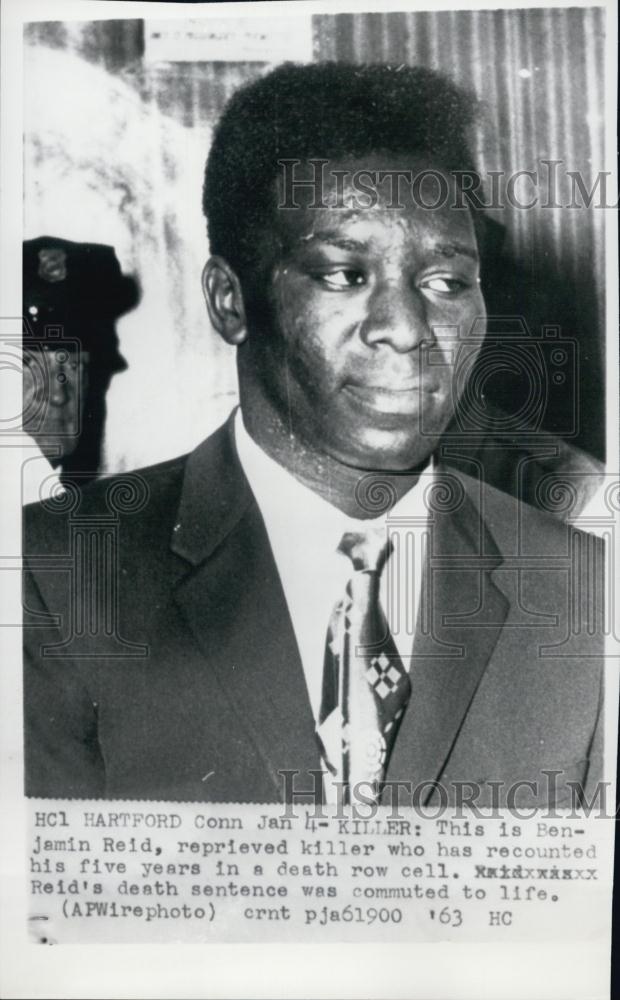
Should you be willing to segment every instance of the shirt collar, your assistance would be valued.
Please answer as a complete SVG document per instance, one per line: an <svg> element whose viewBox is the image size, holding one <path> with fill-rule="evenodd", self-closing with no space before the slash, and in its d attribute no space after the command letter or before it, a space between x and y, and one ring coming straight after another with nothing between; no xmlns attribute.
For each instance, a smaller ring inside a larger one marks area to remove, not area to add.
<svg viewBox="0 0 620 1000"><path fill-rule="evenodd" d="M249 435L244 425L241 411L238 407L234 421L235 444L242 467L257 502L270 536L275 532L281 533L284 524L289 538L293 532L302 545L304 537L308 544L321 544L329 547L331 551L336 549L345 531L363 532L368 530L385 528L386 521L406 517L425 517L427 512L424 499L432 467L416 483L390 510L374 518L360 520L349 517L310 488L305 486L281 465L269 456Z"/></svg>

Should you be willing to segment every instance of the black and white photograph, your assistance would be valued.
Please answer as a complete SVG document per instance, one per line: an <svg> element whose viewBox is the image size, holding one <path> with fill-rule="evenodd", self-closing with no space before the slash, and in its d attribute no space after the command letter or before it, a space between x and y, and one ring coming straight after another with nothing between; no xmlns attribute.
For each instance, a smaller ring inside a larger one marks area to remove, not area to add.
<svg viewBox="0 0 620 1000"><path fill-rule="evenodd" d="M0 430L8 527L2 533L4 680L12 706L2 756L6 780L3 802L21 818L6 834L16 876L5 911L35 956L29 978L10 971L10 996L174 996L165 954L183 943L194 948L182 986L193 996L544 997L609 998L618 693L614 570L620 512L615 138L616 10L612 3L501 5L394 3L52 3L5 3L3 203L2 368L10 391ZM80 960L61 963L68 942L82 949L163 946L145 976L94 983ZM259 945L282 957L282 969L258 987L251 959L232 970L217 947ZM292 956L342 944L335 977ZM442 955L417 981L404 977L412 956ZM213 948L215 981L205 980L199 948Z"/></svg>

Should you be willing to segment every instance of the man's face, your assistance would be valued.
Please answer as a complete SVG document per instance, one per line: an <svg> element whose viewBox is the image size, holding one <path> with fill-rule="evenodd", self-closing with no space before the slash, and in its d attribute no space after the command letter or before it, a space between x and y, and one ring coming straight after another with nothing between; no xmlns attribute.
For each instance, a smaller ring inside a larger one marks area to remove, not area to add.
<svg viewBox="0 0 620 1000"><path fill-rule="evenodd" d="M478 282L479 266L476 240L470 212L444 206L432 211L414 204L409 192L400 195L400 207L388 207L393 197L387 185L379 186L376 206L363 208L350 180L356 170L424 169L428 164L413 164L378 154L364 159L330 164L323 198L330 203L337 197L331 170L347 171L344 187L338 194L339 203L353 207L279 209L276 213L275 232L278 257L268 280L268 322L262 321L247 345L249 363L240 369L259 381L269 408L302 446L356 468L404 470L418 464L432 452L453 414L456 392L453 377L459 343L469 337L475 320L484 317L484 304ZM429 204L438 189L422 187L422 195ZM452 196L452 179L446 174Z"/></svg>
<svg viewBox="0 0 620 1000"><path fill-rule="evenodd" d="M34 437L42 450L53 449L52 458L60 459L71 454L77 446L81 429L88 375L89 353L60 346L52 348L24 350L23 397L24 429Z"/></svg>

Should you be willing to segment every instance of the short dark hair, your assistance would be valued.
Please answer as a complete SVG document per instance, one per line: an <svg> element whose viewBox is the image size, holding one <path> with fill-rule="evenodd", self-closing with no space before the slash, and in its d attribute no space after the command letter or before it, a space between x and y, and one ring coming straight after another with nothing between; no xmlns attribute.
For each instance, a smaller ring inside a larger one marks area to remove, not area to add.
<svg viewBox="0 0 620 1000"><path fill-rule="evenodd" d="M260 233L273 217L278 160L292 158L303 161L312 158L358 158L378 150L401 154L427 154L445 170L475 172L474 159L468 143L468 131L478 117L478 100L441 74L428 68L327 62L307 65L286 63L236 91L216 127L206 167L202 205L207 220L212 254L222 255L240 276L255 265Z"/></svg>

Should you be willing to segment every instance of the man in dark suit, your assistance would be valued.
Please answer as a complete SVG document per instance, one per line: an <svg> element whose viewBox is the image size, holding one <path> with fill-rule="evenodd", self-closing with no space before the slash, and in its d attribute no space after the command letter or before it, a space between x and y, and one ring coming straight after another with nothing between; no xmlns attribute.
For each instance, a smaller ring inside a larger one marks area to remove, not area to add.
<svg viewBox="0 0 620 1000"><path fill-rule="evenodd" d="M602 713L600 551L597 541L482 481L475 442L469 474L444 445L465 390L458 373L471 367L481 346L485 311L479 278L485 221L467 207L455 208L462 172L473 169L465 134L474 117L469 98L431 71L330 65L281 68L235 95L217 128L207 167L204 198L212 253L203 278L212 325L237 350L241 409L189 456L106 482L26 512L26 770L29 795L261 802L282 800L303 789L353 800L359 787L373 802L396 792L407 801L457 801L468 787L477 804L568 803L601 778ZM395 183L416 176L402 200Z"/></svg>

